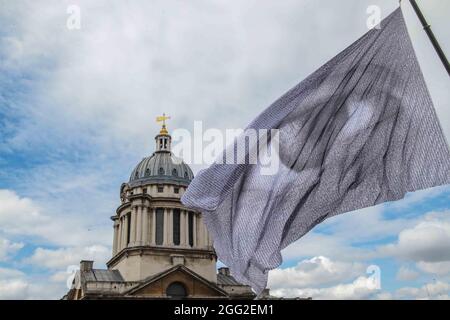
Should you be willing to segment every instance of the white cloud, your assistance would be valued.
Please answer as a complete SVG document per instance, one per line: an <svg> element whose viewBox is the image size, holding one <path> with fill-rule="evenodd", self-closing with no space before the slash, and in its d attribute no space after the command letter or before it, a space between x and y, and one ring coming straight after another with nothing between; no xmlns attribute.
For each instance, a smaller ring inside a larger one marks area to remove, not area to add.
<svg viewBox="0 0 450 320"><path fill-rule="evenodd" d="M374 288L372 278L360 276L352 282L347 284L339 284L334 286L323 288L292 288L271 290L271 294L275 296L292 297L303 297L301 298L311 297L318 300L325 299L368 299L373 297L379 290Z"/></svg>
<svg viewBox="0 0 450 320"><path fill-rule="evenodd" d="M379 250L381 254L417 261L433 262L450 261L450 211L435 213L430 213L424 216L423 220L413 227L399 232L397 243L387 245L380 248Z"/></svg>
<svg viewBox="0 0 450 320"><path fill-rule="evenodd" d="M338 215L328 219L303 237L283 250L283 260L289 260L320 255L336 259L347 261L369 260L378 256L378 254L375 250L359 247L354 245L363 242L373 242L395 236L406 227L413 227L417 222L417 218L405 218L401 217L394 219L388 219L384 216L386 212L386 206L380 205Z"/></svg>
<svg viewBox="0 0 450 320"><path fill-rule="evenodd" d="M42 215L37 207L32 201L31 199L25 198L21 198L14 192L10 190L0 189L0 230L12 234L34 234L33 230L37 225L41 225L49 221L48 218Z"/></svg>
<svg viewBox="0 0 450 320"><path fill-rule="evenodd" d="M324 285L332 283L340 282L354 278L359 275L364 274L366 269L364 265L360 263L352 263L333 261L326 257L320 256L308 260L304 260L298 263L295 267L280 269L280 268L273 270L269 273L269 287L274 289L283 288L293 288Z"/></svg>
<svg viewBox="0 0 450 320"><path fill-rule="evenodd" d="M66 282L61 280L57 283L53 283L53 278L40 277L32 274L28 275L17 269L4 268L0 268L0 300L11 299L27 300L60 299L67 291ZM67 273L66 278L67 280L68 274Z"/></svg>
<svg viewBox="0 0 450 320"><path fill-rule="evenodd" d="M401 266L398 271L396 277L397 280L404 281L409 281L417 279L419 277L419 273L405 266Z"/></svg>
<svg viewBox="0 0 450 320"><path fill-rule="evenodd" d="M436 262L430 262L420 261L415 265L421 270L427 273L436 275L440 276L444 276L445 275L450 274L450 261Z"/></svg>
<svg viewBox="0 0 450 320"><path fill-rule="evenodd" d="M23 299L27 297L29 286L29 284L25 278L25 275L21 272L14 269L0 268L0 300L13 299Z"/></svg>
<svg viewBox="0 0 450 320"><path fill-rule="evenodd" d="M109 248L99 245L94 245L86 247L76 247L52 249L37 248L31 257L25 259L25 262L33 265L51 269L58 269L66 270L69 266L78 265L81 260L94 260L97 266L103 266L111 256Z"/></svg>
<svg viewBox="0 0 450 320"><path fill-rule="evenodd" d="M59 271L55 273L50 277L50 279L51 281L56 282L62 282L66 283L68 279L71 275L71 273L67 271Z"/></svg>
<svg viewBox="0 0 450 320"><path fill-rule="evenodd" d="M398 289L395 293L395 297L401 299L445 299L445 300L449 299L450 288L450 284L440 281L435 281L437 282L428 283L419 288L411 287L406 287Z"/></svg>
<svg viewBox="0 0 450 320"><path fill-rule="evenodd" d="M329 229L333 230L333 233L338 235L347 241L362 242L368 240L373 241L383 239L393 235L397 235L404 228L414 223L414 219L409 219L405 217L397 217L394 219L389 219L385 216L387 209L386 205L377 205L377 206L365 208L340 215L331 218L329 222Z"/></svg>
<svg viewBox="0 0 450 320"><path fill-rule="evenodd" d="M61 212L55 208L51 214L46 214L42 213L42 208L35 203L32 199L18 196L13 190L0 189L0 231L7 235L12 235L16 237L30 236L36 238L36 243L43 242L58 245L79 245L96 243L100 243L104 245L111 243L112 235L112 229L108 222L107 216L103 216L104 220L99 228L91 218L86 218L85 215L68 214L70 211L70 207L75 206L89 205L84 202L72 204L70 197L61 197L60 200L64 199L66 204L61 204L61 208L67 207L66 211ZM9 243L9 249L18 248L21 243L13 244ZM3 251L2 247L7 243L0 243L0 258ZM90 213L89 208L86 208L86 213ZM53 194L49 191L49 195Z"/></svg>
<svg viewBox="0 0 450 320"><path fill-rule="evenodd" d="M21 242L12 242L9 240L0 238L0 262L6 260L12 255L18 251L23 248L24 244Z"/></svg>
<svg viewBox="0 0 450 320"><path fill-rule="evenodd" d="M1 280L0 283L0 300L17 299L24 299L27 297L29 286L29 284L25 281L21 279L14 279L12 280Z"/></svg>
<svg viewBox="0 0 450 320"><path fill-rule="evenodd" d="M25 277L25 274L19 270L7 268L1 268L0 266L0 280L4 280L14 278L21 278Z"/></svg>
<svg viewBox="0 0 450 320"><path fill-rule="evenodd" d="M374 275L366 276L366 266L360 263L353 263L334 261L326 257L315 257L311 259L302 261L294 267L289 268L272 270L269 274L269 286L271 289L271 294L275 296L292 297L311 297L314 299L365 299L374 297L374 294L379 293L377 280Z"/></svg>
<svg viewBox="0 0 450 320"><path fill-rule="evenodd" d="M389 292L381 292L375 295L375 299L380 300L389 300L393 299L393 294Z"/></svg>

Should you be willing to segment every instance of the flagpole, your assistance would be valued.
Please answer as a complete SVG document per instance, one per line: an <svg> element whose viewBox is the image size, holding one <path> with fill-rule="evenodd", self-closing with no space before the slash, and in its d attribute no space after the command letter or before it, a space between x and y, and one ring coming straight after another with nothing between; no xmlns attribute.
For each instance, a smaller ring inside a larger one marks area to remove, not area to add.
<svg viewBox="0 0 450 320"><path fill-rule="evenodd" d="M438 55L446 70L450 77L450 65L446 57L444 52L438 42L432 30L431 31L431 27L427 22L425 18L415 0L410 0L410 2L420 21L432 44Z"/></svg>

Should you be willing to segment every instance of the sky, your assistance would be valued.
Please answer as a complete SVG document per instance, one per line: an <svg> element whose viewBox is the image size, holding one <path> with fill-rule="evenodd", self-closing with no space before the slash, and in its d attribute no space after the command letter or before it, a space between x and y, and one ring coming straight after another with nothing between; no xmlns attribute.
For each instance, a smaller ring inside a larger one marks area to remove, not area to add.
<svg viewBox="0 0 450 320"><path fill-rule="evenodd" d="M169 130L180 128L192 129L194 121L202 121L205 128L243 128L272 102L366 32L367 7L377 4L383 18L398 7L397 0L325 0L153 1L0 0L0 182L0 299L59 299L67 292L67 280L81 259L94 259L96 268L103 268L111 256L112 224L110 218L119 204L119 189L139 161L154 151L154 136L159 128L154 118L164 112L170 115ZM408 194L403 200L345 214L329 219L283 251L284 263L269 274L269 286L273 295L310 297L318 299L448 299L450 295L450 186L443 186ZM403 0L402 6L410 35L445 135L450 142L450 82L408 2ZM445 52L450 56L450 2L443 0L418 0ZM80 7L80 29L72 29L67 27L69 5ZM202 167L194 164L194 174ZM379 285L373 286L373 279L379 279Z"/></svg>

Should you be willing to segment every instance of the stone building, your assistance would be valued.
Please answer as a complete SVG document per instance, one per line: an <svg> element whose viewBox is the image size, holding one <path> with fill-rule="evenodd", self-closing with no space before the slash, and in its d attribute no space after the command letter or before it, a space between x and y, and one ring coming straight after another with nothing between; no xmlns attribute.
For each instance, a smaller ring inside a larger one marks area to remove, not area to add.
<svg viewBox="0 0 450 320"><path fill-rule="evenodd" d="M120 204L112 218L114 231L112 257L107 263L107 269L93 269L93 261L81 261L80 270L76 273L72 287L64 297L66 299L130 299L209 298L223 299L238 298L255 298L250 287L238 283L230 274L227 268L216 269L217 258L212 245L212 241L203 222L202 215L183 206L180 199L193 177L190 167L171 153L171 137L166 128L165 121L168 117L162 116L163 126L156 138L156 150L152 155L143 159L134 169L127 183L123 183L120 189Z"/></svg>

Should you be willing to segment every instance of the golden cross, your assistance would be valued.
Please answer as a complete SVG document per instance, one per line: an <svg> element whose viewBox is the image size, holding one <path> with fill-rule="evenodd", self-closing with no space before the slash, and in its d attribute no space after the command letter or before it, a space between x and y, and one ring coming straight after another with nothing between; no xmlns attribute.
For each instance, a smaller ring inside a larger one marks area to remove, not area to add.
<svg viewBox="0 0 450 320"><path fill-rule="evenodd" d="M168 135L168 132L166 128L166 124L165 121L169 119L170 119L170 117L165 115L165 113L164 112L162 116L158 116L156 119L157 122L163 122L162 129L161 127L160 134L163 135Z"/></svg>
<svg viewBox="0 0 450 320"><path fill-rule="evenodd" d="M163 127L165 127L165 121L171 118L169 117L171 116L166 116L164 112L162 116L158 116L156 119L157 122L163 122Z"/></svg>

